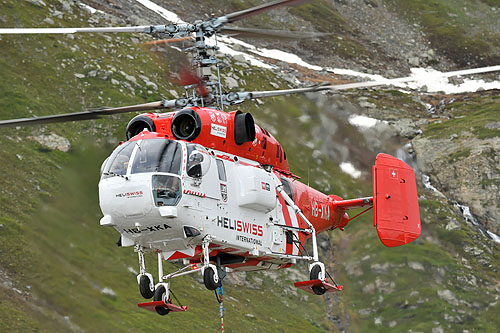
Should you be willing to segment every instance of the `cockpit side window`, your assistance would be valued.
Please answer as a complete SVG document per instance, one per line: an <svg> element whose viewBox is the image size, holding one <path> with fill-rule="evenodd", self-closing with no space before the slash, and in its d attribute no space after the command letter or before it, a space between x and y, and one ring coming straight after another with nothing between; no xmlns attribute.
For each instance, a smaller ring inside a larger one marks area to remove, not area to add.
<svg viewBox="0 0 500 333"><path fill-rule="evenodd" d="M168 175L153 175L152 182L153 192L153 196L156 206L176 206L182 196L181 181L179 177Z"/></svg>
<svg viewBox="0 0 500 333"><path fill-rule="evenodd" d="M218 172L219 180L225 182L227 181L226 173L224 163L222 160L218 159L216 159L217 166Z"/></svg>
<svg viewBox="0 0 500 333"><path fill-rule="evenodd" d="M129 163L130 157L132 153L134 148L134 144L130 142L126 142L120 146L115 149L115 150L109 158L104 168L103 167L102 179L112 177L118 175L124 176L126 174Z"/></svg>
<svg viewBox="0 0 500 333"><path fill-rule="evenodd" d="M210 167L211 161L211 157L207 150L202 146L195 144L187 144L187 153L186 168L188 176L192 177L197 178L203 177Z"/></svg>
<svg viewBox="0 0 500 333"><path fill-rule="evenodd" d="M181 169L182 149L180 145L177 142L164 139L149 139L138 143L138 148L132 168L132 173L159 172L171 173L176 174L180 174Z"/></svg>
<svg viewBox="0 0 500 333"><path fill-rule="evenodd" d="M295 202L294 196L293 193L292 186L290 182L290 181L283 177L280 177L280 179L283 185L283 189L288 196Z"/></svg>

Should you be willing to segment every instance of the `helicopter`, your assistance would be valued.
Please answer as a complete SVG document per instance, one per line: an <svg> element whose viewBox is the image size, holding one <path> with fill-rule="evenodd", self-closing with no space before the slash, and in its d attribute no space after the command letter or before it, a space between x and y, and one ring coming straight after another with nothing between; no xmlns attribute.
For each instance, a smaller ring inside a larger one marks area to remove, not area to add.
<svg viewBox="0 0 500 333"><path fill-rule="evenodd" d="M230 27L226 24L279 7L306 2L299 0L279 0L204 21L151 26L93 28L0 29L0 34L47 33L120 32L144 33L172 40L195 36L195 46L189 50L192 54L191 66L196 73L184 86L190 93L181 98L128 106L98 109L66 114L0 121L0 127L7 127L93 119L117 113L172 109L167 113L150 112L138 115L131 119L126 128L126 142L121 143L103 163L100 171L99 200L103 216L100 221L101 226L114 228L120 235L118 246L133 247L138 256L140 270L137 278L140 294L151 301L138 306L162 314L186 311L188 307L174 305L171 299L172 278L200 272L207 290L216 290L230 271L253 271L288 268L300 260L308 262L309 280L296 282L295 286L309 293L319 295L343 290L329 275L319 257L316 235L323 231L337 229L343 230L352 219L346 212L353 208L366 208L361 214L373 208L374 226L382 243L389 247L404 245L418 238L421 231L415 176L412 168L402 161L387 154L378 154L373 169L373 191L372 196L345 200L338 196L324 194L304 184L291 172L285 151L273 135L255 122L252 115L238 110L229 112L224 109L256 98L374 86L371 82L340 85L321 85L282 90L224 93L219 75L213 78L210 71L214 66L219 74L219 61L216 54L217 46L207 44L205 39L215 37L219 33L277 35L276 31ZM157 284L146 268L144 256L146 252L157 253L158 275ZM163 260L183 260L183 267L167 274L163 273ZM308 253L305 243L311 237L312 254ZM450 76L463 73L453 71ZM393 81L404 82L405 78Z"/></svg>

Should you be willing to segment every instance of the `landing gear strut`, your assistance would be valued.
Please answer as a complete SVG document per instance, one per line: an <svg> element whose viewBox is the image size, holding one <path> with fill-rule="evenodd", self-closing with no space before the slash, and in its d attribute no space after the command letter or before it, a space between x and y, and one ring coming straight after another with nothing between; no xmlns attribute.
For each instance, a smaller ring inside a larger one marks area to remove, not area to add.
<svg viewBox="0 0 500 333"><path fill-rule="evenodd" d="M143 247L136 246L136 252L138 252L140 273L137 276L137 280L139 285L139 289L141 294L145 299L149 299L154 296L155 288L152 275L146 272Z"/></svg>
<svg viewBox="0 0 500 333"><path fill-rule="evenodd" d="M309 229L305 231L311 234L313 250L313 256L304 257L307 259L313 261L309 268L310 281L294 282L295 286L308 292L318 295L322 295L326 292L341 291L343 287L337 285L329 275L330 279L332 279L333 285L329 283L326 278L326 270L324 264L319 261L319 257L316 236L316 232L314 226L307 218L300 209L287 194L282 185L278 185L277 190L289 206L292 207L295 212L309 228ZM280 184L279 180L275 183ZM307 252L303 246L301 247Z"/></svg>
<svg viewBox="0 0 500 333"><path fill-rule="evenodd" d="M146 298L154 297L153 302L139 303L138 306L147 310L153 311L163 316L171 312L183 312L187 311L187 306L183 306L174 294L170 288L170 279L176 276L178 276L192 273L201 269L192 269L193 265L189 265L165 276L163 274L163 256L161 251L157 251L158 261L158 283L154 286L152 275L147 273L146 272L144 261L144 251L142 247L136 246L136 251L139 255L140 273L137 278L139 283L139 287L142 295ZM171 296L181 305L174 305L170 297Z"/></svg>
<svg viewBox="0 0 500 333"><path fill-rule="evenodd" d="M212 239L213 239L211 235L206 235L202 242L203 258L203 269L202 267L203 275L203 279L205 286L208 290L216 290L221 284L222 279L225 277L226 273L220 263L220 259L221 258L217 257L217 266L210 264L209 249L209 245Z"/></svg>

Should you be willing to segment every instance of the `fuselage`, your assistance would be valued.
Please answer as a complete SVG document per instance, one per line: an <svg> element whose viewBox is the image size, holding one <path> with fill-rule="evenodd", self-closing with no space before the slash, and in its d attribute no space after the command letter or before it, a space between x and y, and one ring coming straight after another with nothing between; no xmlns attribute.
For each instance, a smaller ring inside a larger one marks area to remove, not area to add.
<svg viewBox="0 0 500 333"><path fill-rule="evenodd" d="M307 218L316 227L316 233L345 225L348 218L345 211L334 207L332 203L340 198L323 194L303 184L285 172L265 166L258 162L191 142L169 140L162 134L145 131L115 149L112 155L103 164L99 186L100 204L104 215L100 224L114 227L121 235L121 246L139 245L153 251L161 251L166 260L186 258L194 262L200 260L202 238L208 234L214 236L211 256L226 251L234 260L227 262L226 267L249 270L279 268L294 262L293 256L303 255L299 242L303 242L310 235L303 231L308 228L277 190L282 185L285 191L301 209Z"/></svg>

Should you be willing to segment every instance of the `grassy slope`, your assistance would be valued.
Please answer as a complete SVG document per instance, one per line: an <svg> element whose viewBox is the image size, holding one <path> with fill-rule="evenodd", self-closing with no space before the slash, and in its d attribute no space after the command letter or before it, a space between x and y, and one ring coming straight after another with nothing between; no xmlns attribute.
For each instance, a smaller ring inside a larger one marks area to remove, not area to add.
<svg viewBox="0 0 500 333"><path fill-rule="evenodd" d="M495 1L462 0L458 1L442 0L429 1L425 0L404 1L397 0L384 0L397 13L420 25L434 48L451 59L461 67L472 64L487 65L497 65L500 61L500 35L497 29L499 23L498 14L499 2Z"/></svg>
<svg viewBox="0 0 500 333"><path fill-rule="evenodd" d="M344 242L346 247L343 251L339 251L339 259L349 253L349 257L361 271L361 276L354 278L346 273L345 265L337 268L337 279L346 281L343 298L347 303L352 319L352 326L355 330L375 332L386 332L391 322L394 327L391 331L398 332L411 330L427 332L438 326L450 331L474 330L493 333L500 323L496 315L500 306L495 302L496 288L498 281L498 246L493 245L491 241L485 242L493 254L487 255L495 270L483 266L474 255L463 252L465 246L477 246L484 250L477 236L477 231L473 231L467 224L461 222L461 230L448 231L444 228L451 218L461 219L457 212L449 208L446 203L435 199L429 194L421 195L420 209L423 226L423 234L419 240L403 248L391 249L381 247L375 234L371 230L352 225L348 235L349 242ZM450 290L458 300L457 304L450 304L438 296L438 291ZM411 262L417 262L423 265L423 270L410 268ZM446 316L457 317L452 323L445 320ZM474 276L478 277L477 284L473 285ZM465 268L464 261L469 264L471 268ZM380 324L375 324L378 317ZM338 242L334 236L333 243Z"/></svg>
<svg viewBox="0 0 500 333"><path fill-rule="evenodd" d="M500 96L492 94L492 96L478 97L480 98L460 100L448 106L445 111L451 118L442 122L435 122L426 127L426 131L425 135L430 138L446 138L455 133L470 132L476 137L480 139L486 139L500 136L500 130L492 128L492 130L484 126L490 123L494 123L499 120L500 100Z"/></svg>
<svg viewBox="0 0 500 333"><path fill-rule="evenodd" d="M161 319L153 314L137 308L135 304L141 300L133 274L128 271L128 266L137 269L136 257L130 249L119 249L114 245L118 233L98 226L100 215L97 198L98 171L101 162L113 147L108 141L116 143L121 136L129 114L108 119L77 124L55 125L40 128L12 129L3 130L0 149L1 161L0 224L0 270L15 284L3 283L8 288L0 288L1 331L32 330L50 331L82 328L87 331L109 330L114 331L169 328L193 331L216 329L219 324L217 304L212 293L208 292L196 277L187 277L173 282L176 295L191 308L188 313L172 315ZM125 86L111 86L110 78L126 81L120 71L136 76L142 73L159 83L163 83L158 74L165 70L145 51L135 46L126 35L114 36L110 42L99 36L79 36L74 42L64 37L3 37L0 57L2 72L0 106L4 118L49 114L81 110L82 106L117 105L158 99L169 93L162 88L156 93L149 94L139 86L134 86L135 97ZM310 298L306 309L297 301L286 271L279 274L282 285L264 276L262 290L226 286L226 310L226 327L228 331L323 331L330 327L323 315L324 307L320 298ZM35 26L47 16L46 10L23 2L10 1L1 8L8 26L20 25ZM29 135L54 132L69 138L74 148L68 153L46 149L28 138ZM96 78L76 79L74 73L86 73L95 68L109 69L108 65L117 68L107 81ZM67 15L64 21L55 20L66 26L86 25L87 14ZM271 87L264 81L272 73L260 72L253 75L253 84L260 89ZM111 288L117 296L107 296L100 292L105 287ZM133 59L125 58L125 52L140 55ZM103 44L113 56L109 58L102 49ZM45 1L57 8L57 1ZM166 270L174 268L174 264L167 264ZM71 52L72 45L77 45L79 49ZM92 143L83 138L93 136ZM64 68L60 65L63 60L68 65Z"/></svg>

